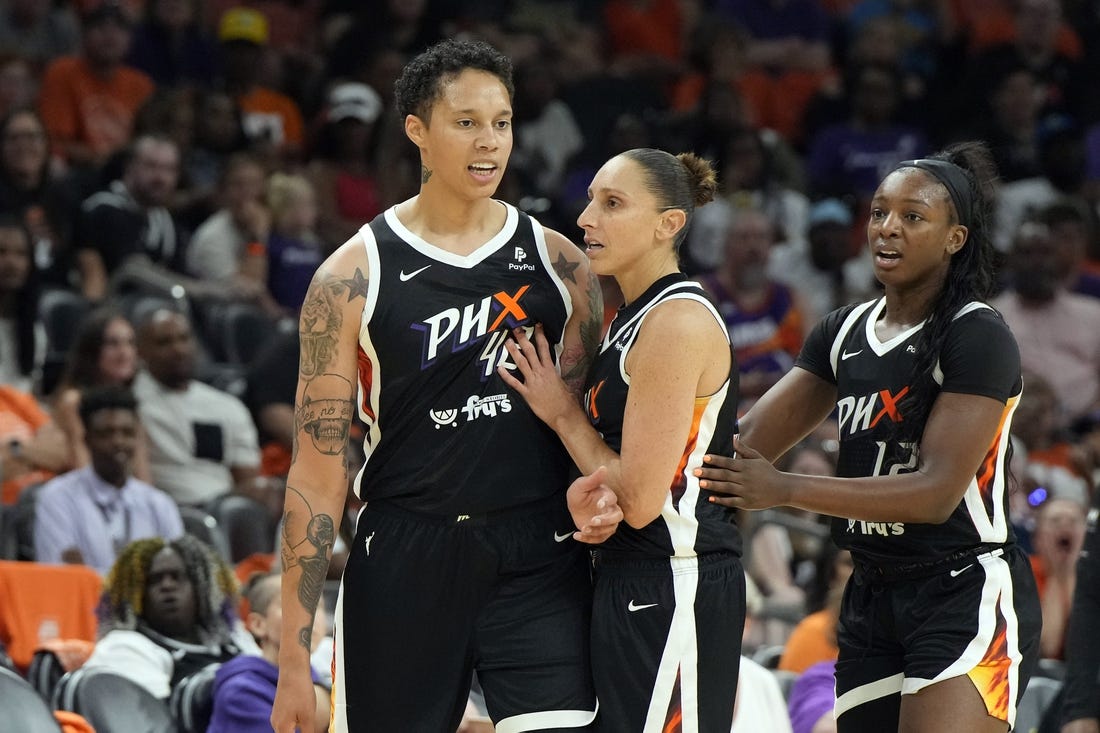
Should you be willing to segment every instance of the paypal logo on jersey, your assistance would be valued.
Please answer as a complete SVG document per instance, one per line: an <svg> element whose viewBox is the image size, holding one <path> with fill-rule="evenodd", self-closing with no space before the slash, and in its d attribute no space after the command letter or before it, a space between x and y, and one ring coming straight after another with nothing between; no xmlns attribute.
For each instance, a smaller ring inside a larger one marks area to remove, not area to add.
<svg viewBox="0 0 1100 733"><path fill-rule="evenodd" d="M514 258L515 262L509 263L508 268L509 270L518 271L527 271L534 272L537 268L532 264L522 262L527 258L527 252L521 247L514 247Z"/></svg>
<svg viewBox="0 0 1100 733"><path fill-rule="evenodd" d="M410 328L423 332L422 369L431 365L441 353L455 353L468 347L489 333L498 331L502 325L512 329L529 320L521 301L532 286L524 285L512 294L501 291L459 308L455 307L445 309L417 323L412 324ZM488 375L509 356L503 346L507 332L497 332L482 357L488 364L484 373Z"/></svg>

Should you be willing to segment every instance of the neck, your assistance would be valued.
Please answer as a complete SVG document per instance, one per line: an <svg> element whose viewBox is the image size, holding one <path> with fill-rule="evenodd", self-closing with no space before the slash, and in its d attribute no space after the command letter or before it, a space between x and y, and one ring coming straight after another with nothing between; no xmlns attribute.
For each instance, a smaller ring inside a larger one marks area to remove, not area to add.
<svg viewBox="0 0 1100 733"><path fill-rule="evenodd" d="M896 327L903 330L915 326L925 320L931 313L934 301L942 294L943 286L942 282L927 282L909 289L886 288L885 292L886 300L886 306L881 320L885 325Z"/></svg>
<svg viewBox="0 0 1100 733"><path fill-rule="evenodd" d="M463 199L423 186L419 194L398 206L397 213L403 224L413 232L430 242L446 249L450 237L462 236L467 243L473 242L474 246L481 246L481 238L472 235L479 232L487 237L499 230L505 214L503 206L489 197L472 200Z"/></svg>
<svg viewBox="0 0 1100 733"><path fill-rule="evenodd" d="M673 251L668 249L655 250L651 255L640 260L633 264L626 270L615 273L613 275L622 293L626 304L631 304L659 279L665 276L679 272L679 268Z"/></svg>

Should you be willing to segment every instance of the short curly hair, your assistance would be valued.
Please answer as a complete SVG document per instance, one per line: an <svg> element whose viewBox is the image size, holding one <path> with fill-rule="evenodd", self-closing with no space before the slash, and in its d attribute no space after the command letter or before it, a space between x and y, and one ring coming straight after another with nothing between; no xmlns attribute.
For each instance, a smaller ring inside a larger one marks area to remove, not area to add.
<svg viewBox="0 0 1100 733"><path fill-rule="evenodd" d="M405 66L395 84L395 98L397 111L402 119L411 114L429 123L432 105L442 96L443 85L465 70L470 69L484 71L497 77L505 87L510 99L514 98L513 67L511 61L502 53L488 44L480 41L461 41L449 39L435 44L414 58Z"/></svg>
<svg viewBox="0 0 1100 733"><path fill-rule="evenodd" d="M163 549L170 548L180 556L194 589L199 626L214 639L227 639L236 620L236 609L239 598L238 583L232 570L215 551L192 535L184 535L170 542L158 537L133 541L121 551L106 579L98 611L101 634L114 629L136 629L144 614L144 598L148 573L154 557Z"/></svg>

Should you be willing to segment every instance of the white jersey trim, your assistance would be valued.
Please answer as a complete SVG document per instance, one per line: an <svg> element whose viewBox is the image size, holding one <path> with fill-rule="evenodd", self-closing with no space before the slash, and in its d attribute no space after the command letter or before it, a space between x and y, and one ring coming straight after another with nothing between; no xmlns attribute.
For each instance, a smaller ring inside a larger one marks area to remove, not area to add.
<svg viewBox="0 0 1100 733"><path fill-rule="evenodd" d="M369 395L363 395L363 381L357 369L356 388L357 401L356 406L357 413L368 429L363 441L365 460L354 482L354 493L361 498L361 481L367 463L373 451L373 447L378 445L382 435L380 404L380 395L383 381L380 371L380 361L370 331L370 321L377 306L380 289L381 267L377 241L369 224L360 229L368 265L366 302L363 309L358 339L358 344L370 360L372 372L370 381L371 390ZM370 406L376 417L372 421L363 409L364 401Z"/></svg>
<svg viewBox="0 0 1100 733"><path fill-rule="evenodd" d="M834 381L838 380L838 364L842 345L847 335L855 326L859 319L867 309L875 305L877 301L869 301L855 307L844 320L834 339L830 349L830 363L832 370Z"/></svg>
<svg viewBox="0 0 1100 733"><path fill-rule="evenodd" d="M444 264L460 268L469 269L479 264L495 252L515 235L518 223L518 211L512 205L493 199L506 208L506 220L500 231L468 255L458 255L441 248L425 240L410 230L401 222L396 213L396 206L391 207L384 212L385 220L395 234L411 247L425 256Z"/></svg>
<svg viewBox="0 0 1100 733"><path fill-rule="evenodd" d="M533 237L537 248L539 257L548 276L557 288L565 309L565 318L564 323L568 326L574 311L572 297L565 283L558 275L551 261L543 227L534 217L529 217L532 228ZM560 375L560 357L564 347L564 334L565 328L563 327L562 339L556 344L552 344L555 351L555 363Z"/></svg>
<svg viewBox="0 0 1100 733"><path fill-rule="evenodd" d="M683 715L681 733L699 733L698 708L698 680L697 676L698 644L694 605L698 584L698 557L669 557L673 580L675 606L668 634L659 665L642 733L661 733L675 686L678 672L680 676L681 711Z"/></svg>
<svg viewBox="0 0 1100 733"><path fill-rule="evenodd" d="M558 728L582 728L593 722L597 714L598 708L598 702L595 711L580 710L555 710L521 714L503 719L495 723L495 733L524 733L528 731L534 731Z"/></svg>
<svg viewBox="0 0 1100 733"><path fill-rule="evenodd" d="M848 711L866 703L901 692L904 679L904 673L899 673L855 688L837 698L834 704L834 714L838 718Z"/></svg>

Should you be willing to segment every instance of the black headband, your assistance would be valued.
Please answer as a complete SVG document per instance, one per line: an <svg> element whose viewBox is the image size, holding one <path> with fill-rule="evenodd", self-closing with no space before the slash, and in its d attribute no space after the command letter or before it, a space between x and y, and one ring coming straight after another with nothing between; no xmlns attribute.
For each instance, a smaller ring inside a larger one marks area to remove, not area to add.
<svg viewBox="0 0 1100 733"><path fill-rule="evenodd" d="M931 158L902 161L896 166L895 170L906 167L912 167L920 169L930 174L945 186L955 207L961 225L970 227L972 219L972 202L970 178L970 174L962 168L955 164L948 161Z"/></svg>

